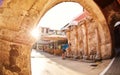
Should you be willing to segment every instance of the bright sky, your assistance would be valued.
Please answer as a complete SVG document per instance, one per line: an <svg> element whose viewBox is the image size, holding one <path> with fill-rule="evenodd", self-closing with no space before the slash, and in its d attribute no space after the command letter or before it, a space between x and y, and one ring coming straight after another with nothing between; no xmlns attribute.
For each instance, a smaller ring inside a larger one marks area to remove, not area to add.
<svg viewBox="0 0 120 75"><path fill-rule="evenodd" d="M42 18L38 25L44 27L50 27L48 28L59 30L64 26L71 21L76 17L80 15L83 11L83 9L81 5L77 3L71 2L64 2L62 3L61 3L55 6L48 11Z"/></svg>

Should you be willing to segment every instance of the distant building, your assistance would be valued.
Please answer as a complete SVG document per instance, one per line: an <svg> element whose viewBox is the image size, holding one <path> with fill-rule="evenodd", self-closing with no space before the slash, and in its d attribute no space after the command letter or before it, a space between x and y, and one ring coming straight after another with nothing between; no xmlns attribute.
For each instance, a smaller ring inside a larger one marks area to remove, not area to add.
<svg viewBox="0 0 120 75"><path fill-rule="evenodd" d="M45 27L40 27L40 30L41 36L50 35L65 35L65 33L64 32L60 30L56 30Z"/></svg>
<svg viewBox="0 0 120 75"><path fill-rule="evenodd" d="M58 40L60 43L61 39L63 42L65 40L66 42L67 39L65 34L66 33L61 30L54 30L47 27L40 27L39 29L40 33L39 31L40 35L39 39L36 43L35 46L37 50L41 50L49 52L50 48L51 49L53 50L58 48ZM54 53L53 51L52 53Z"/></svg>
<svg viewBox="0 0 120 75"><path fill-rule="evenodd" d="M82 14L81 14L75 18L70 22L64 26L61 30L65 30L69 28L69 27L74 25L78 25L78 23L82 23L82 21L86 19L88 16L89 18L89 14L85 9Z"/></svg>

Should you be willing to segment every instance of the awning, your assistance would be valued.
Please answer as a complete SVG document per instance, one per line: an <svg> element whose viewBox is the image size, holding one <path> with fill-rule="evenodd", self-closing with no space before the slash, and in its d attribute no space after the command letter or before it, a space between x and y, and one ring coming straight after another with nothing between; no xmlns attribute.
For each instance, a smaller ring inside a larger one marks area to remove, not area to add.
<svg viewBox="0 0 120 75"><path fill-rule="evenodd" d="M40 40L36 42L39 44L45 44L43 45L51 43L51 41L44 40Z"/></svg>
<svg viewBox="0 0 120 75"><path fill-rule="evenodd" d="M42 36L41 39L44 40L49 40L53 41L62 40L67 40L67 37L62 35L45 35L47 36Z"/></svg>

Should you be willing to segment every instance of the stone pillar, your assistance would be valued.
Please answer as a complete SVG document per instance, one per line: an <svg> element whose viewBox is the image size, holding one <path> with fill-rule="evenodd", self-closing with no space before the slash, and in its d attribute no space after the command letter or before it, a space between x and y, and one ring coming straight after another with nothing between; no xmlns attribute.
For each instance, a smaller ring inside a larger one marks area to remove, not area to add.
<svg viewBox="0 0 120 75"><path fill-rule="evenodd" d="M71 48L73 55L74 58L78 57L77 56L78 51L77 53L78 50L77 49L78 38L77 40L77 35L76 30L77 32L76 27L77 26L72 26L71 29L70 37L71 39Z"/></svg>
<svg viewBox="0 0 120 75"><path fill-rule="evenodd" d="M70 29L67 29L66 31L66 35L68 40L69 48L67 51L67 55L68 57L72 57L71 47L71 43L70 34Z"/></svg>
<svg viewBox="0 0 120 75"><path fill-rule="evenodd" d="M83 32L84 35L84 40L83 38L84 42L84 52L83 59L88 59L88 32L87 28L88 30L86 22L84 20L84 25L82 25L83 29L84 34Z"/></svg>
<svg viewBox="0 0 120 75"><path fill-rule="evenodd" d="M84 34L82 26L82 24L79 24L77 29L78 37L78 56L82 59L83 58L84 48L84 41L83 43L84 40L83 39L84 35L82 34Z"/></svg>
<svg viewBox="0 0 120 75"><path fill-rule="evenodd" d="M96 39L97 43L97 51L96 58L94 59L98 60L101 60L102 58L101 59L101 55L100 42L100 37L99 33L98 28L95 29L95 33L97 36L97 41Z"/></svg>
<svg viewBox="0 0 120 75"><path fill-rule="evenodd" d="M78 48L78 34L77 29L78 31L78 26L75 26L74 31L75 29L75 36L76 40L75 41L76 51L75 52L76 58L80 58L78 56L78 51L79 53Z"/></svg>
<svg viewBox="0 0 120 75"><path fill-rule="evenodd" d="M68 41L68 43L72 43L70 41L70 29L68 29L66 30L66 34Z"/></svg>
<svg viewBox="0 0 120 75"><path fill-rule="evenodd" d="M39 42L36 43L37 47L36 45L37 48L35 49L39 50Z"/></svg>

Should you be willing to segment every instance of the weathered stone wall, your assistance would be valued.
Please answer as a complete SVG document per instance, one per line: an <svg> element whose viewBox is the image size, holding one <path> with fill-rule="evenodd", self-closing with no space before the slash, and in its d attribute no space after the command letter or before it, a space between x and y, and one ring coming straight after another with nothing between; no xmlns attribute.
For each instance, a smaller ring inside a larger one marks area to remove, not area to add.
<svg viewBox="0 0 120 75"><path fill-rule="evenodd" d="M111 20L113 15L119 13L120 11L120 4L116 1L118 0L116 0L111 4L102 9L103 13L105 16L108 22L109 23L110 23L110 19Z"/></svg>
<svg viewBox="0 0 120 75"><path fill-rule="evenodd" d="M90 57L93 55L95 55L96 60L97 59L101 59L100 55L101 57L100 52L100 47L99 49L100 45L99 43L100 43L99 37L100 38L98 35L99 35L98 32L98 25L95 20L91 19L86 21L87 33L88 37L87 35L88 40L87 38L88 42L88 54L90 58L90 59L94 59ZM110 53L109 52L109 54L110 54ZM104 56L103 55L103 57L104 57ZM109 55L109 57L110 57L110 56Z"/></svg>
<svg viewBox="0 0 120 75"><path fill-rule="evenodd" d="M81 58L82 57L84 59L97 59L95 60L103 59L107 59L111 57L111 49L110 51L111 46L109 42L110 41L105 41L105 43L101 42L104 41L104 36L102 36L102 33L100 33L101 30L99 26L99 22L98 24L97 21L92 18L86 18L86 19L80 22L77 26L71 26L73 27L69 28L69 32L66 31L67 34L70 34L70 36L68 40L69 42L70 40L71 46L72 47L70 47L73 53L73 56L77 56Z"/></svg>
<svg viewBox="0 0 120 75"><path fill-rule="evenodd" d="M30 62L30 58L31 48L34 41L35 40L31 37L30 32L32 28L33 27L34 27L35 20L37 17L35 18L36 15L33 14L37 14L35 9L31 8L33 4L36 5L37 4L34 4L37 1L23 0L22 1L16 0L3 0L3 2L1 6L0 7L0 75L30 75L31 73L30 68L31 70Z"/></svg>
<svg viewBox="0 0 120 75"><path fill-rule="evenodd" d="M0 56L1 54L0 59L0 70L1 68L0 73L0 75L25 75L30 74L30 55L27 53L31 53L31 46L22 44L15 43L4 40L0 40Z"/></svg>
<svg viewBox="0 0 120 75"><path fill-rule="evenodd" d="M33 40L29 34L29 32L28 31L24 29L19 31L11 30L6 28L6 29L1 27L0 30L0 69L1 69L0 71L0 75L26 75L31 74L30 71L30 56L32 44L34 40Z"/></svg>
<svg viewBox="0 0 120 75"><path fill-rule="evenodd" d="M115 55L115 49L114 48L115 48L114 26L117 21L120 21L120 5L119 2L117 2L117 0L114 0L115 1L104 8L102 9L102 11L106 19L109 27L110 33L111 34L111 39L112 39L112 56L114 56ZM118 0L119 1L119 0Z"/></svg>

